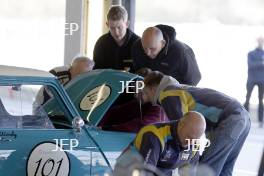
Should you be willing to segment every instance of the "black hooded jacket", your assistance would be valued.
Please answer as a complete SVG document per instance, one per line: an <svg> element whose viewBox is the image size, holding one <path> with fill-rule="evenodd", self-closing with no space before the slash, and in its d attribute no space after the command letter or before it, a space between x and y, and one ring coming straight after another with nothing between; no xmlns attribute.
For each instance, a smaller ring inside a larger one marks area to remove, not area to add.
<svg viewBox="0 0 264 176"><path fill-rule="evenodd" d="M97 41L95 45L93 53L93 57L95 64L94 69L107 69L109 68L114 69L118 69L122 70L126 67L130 67L130 71L134 72L133 71L133 63L131 55L131 49L133 44L139 37L134 33L131 30L127 29L124 43L122 46L118 46L114 39L109 32L100 37Z"/></svg>
<svg viewBox="0 0 264 176"><path fill-rule="evenodd" d="M162 31L165 41L166 39L166 44L164 48L160 52L156 58L154 59L149 58L145 53L142 47L141 40L139 39L135 42L132 48L132 54L133 62L135 70L145 67L152 69L154 71L159 71L165 74L173 77L178 80L182 84L197 85L201 78L201 74L197 63L195 57L193 50L187 45L179 40L175 39L176 35L175 29L173 27L165 25L156 25Z"/></svg>

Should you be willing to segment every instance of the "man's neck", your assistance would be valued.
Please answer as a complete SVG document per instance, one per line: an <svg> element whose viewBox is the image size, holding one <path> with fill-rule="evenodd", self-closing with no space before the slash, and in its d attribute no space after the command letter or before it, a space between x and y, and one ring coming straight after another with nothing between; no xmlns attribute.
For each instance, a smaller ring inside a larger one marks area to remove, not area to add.
<svg viewBox="0 0 264 176"><path fill-rule="evenodd" d="M122 40L118 41L116 41L116 42L118 46L122 46L124 44L125 40L125 35Z"/></svg>

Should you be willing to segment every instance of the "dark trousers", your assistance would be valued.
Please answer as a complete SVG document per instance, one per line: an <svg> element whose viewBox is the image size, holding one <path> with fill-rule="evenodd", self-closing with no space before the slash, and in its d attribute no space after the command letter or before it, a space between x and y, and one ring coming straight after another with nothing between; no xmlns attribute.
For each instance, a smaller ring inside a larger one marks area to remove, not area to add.
<svg viewBox="0 0 264 176"><path fill-rule="evenodd" d="M263 103L262 99L263 101L264 86L264 82L260 83L262 82L257 83L259 82L254 82L248 81L247 84L247 90L246 101L244 105L245 109L249 111L249 103L252 92L255 85L258 86L258 97L259 101L258 112L258 118L259 122L263 123Z"/></svg>

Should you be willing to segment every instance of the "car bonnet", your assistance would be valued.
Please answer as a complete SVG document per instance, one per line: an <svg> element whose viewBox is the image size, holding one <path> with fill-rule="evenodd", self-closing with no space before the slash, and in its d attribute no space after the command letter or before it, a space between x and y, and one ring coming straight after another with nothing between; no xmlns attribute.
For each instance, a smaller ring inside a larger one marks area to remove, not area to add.
<svg viewBox="0 0 264 176"><path fill-rule="evenodd" d="M82 74L75 78L71 81L65 86L66 91L71 99L82 118L89 122L90 125L97 125L101 120L106 112L109 108L121 94L123 87L126 87L126 83L129 81L134 81L142 78L140 76L131 73L120 71L108 69L99 69L101 70L96 70L86 73Z"/></svg>

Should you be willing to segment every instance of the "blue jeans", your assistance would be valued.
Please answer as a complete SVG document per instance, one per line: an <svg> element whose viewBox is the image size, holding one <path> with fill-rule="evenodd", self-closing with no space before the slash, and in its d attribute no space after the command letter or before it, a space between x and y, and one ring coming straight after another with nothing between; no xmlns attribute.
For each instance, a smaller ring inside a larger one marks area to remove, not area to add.
<svg viewBox="0 0 264 176"><path fill-rule="evenodd" d="M204 152L200 159L200 163L209 166L215 172L215 176L231 176L233 171L234 164L244 143L249 132L251 123L250 122L250 117L247 111L242 107L240 113L231 114L218 124L217 127L210 131L209 130L208 137L212 143Z"/></svg>
<svg viewBox="0 0 264 176"><path fill-rule="evenodd" d="M247 87L246 102L245 101L244 106L249 112L249 103L250 99L254 86L258 86L258 97L259 101L258 110L258 117L259 123L263 124L263 115L264 107L263 103L264 87L264 82L253 82L248 80L247 83Z"/></svg>

